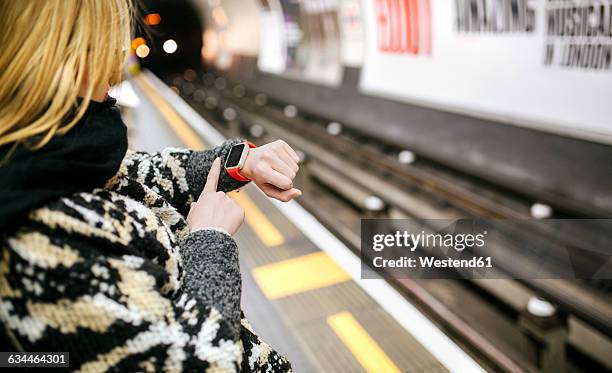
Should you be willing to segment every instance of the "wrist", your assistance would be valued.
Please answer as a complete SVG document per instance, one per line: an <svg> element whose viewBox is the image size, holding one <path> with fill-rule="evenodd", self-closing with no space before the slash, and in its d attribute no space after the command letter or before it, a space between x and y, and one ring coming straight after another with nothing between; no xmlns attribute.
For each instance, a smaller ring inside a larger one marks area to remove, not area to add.
<svg viewBox="0 0 612 373"><path fill-rule="evenodd" d="M256 150L251 148L247 156L243 167L240 171L240 174L247 178L251 180L253 180L254 172L254 162L255 164L253 153Z"/></svg>

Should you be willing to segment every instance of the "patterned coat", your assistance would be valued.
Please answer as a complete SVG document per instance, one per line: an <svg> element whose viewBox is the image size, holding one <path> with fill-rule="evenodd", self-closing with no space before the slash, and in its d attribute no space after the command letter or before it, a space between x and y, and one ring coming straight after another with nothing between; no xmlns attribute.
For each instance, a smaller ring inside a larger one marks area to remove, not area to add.
<svg viewBox="0 0 612 373"><path fill-rule="evenodd" d="M167 372L194 371L224 372L229 371L290 371L290 364L255 335L240 310L241 284L236 243L230 236L216 230L205 230L190 234L185 219L189 206L199 195L212 162L217 157L224 159L234 142L228 142L218 148L201 152L168 148L160 153L128 152L117 174L102 188L63 197L31 211L17 229L3 233L0 263L0 315L6 339L16 351L70 351L70 370L86 372L118 371ZM242 185L223 172L219 182L219 190L229 191Z"/></svg>

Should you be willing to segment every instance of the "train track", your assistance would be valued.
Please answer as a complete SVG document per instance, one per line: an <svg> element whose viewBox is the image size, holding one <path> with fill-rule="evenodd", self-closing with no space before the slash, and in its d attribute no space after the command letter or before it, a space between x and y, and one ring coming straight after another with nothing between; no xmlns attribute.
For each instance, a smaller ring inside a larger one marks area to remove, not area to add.
<svg viewBox="0 0 612 373"><path fill-rule="evenodd" d="M344 213L348 219L337 219L339 209L332 211L320 208L320 201L304 199L303 204L352 248L358 252L360 246L358 227L350 222L357 221L367 208L364 197L375 197L383 202L386 216L398 217L452 219L471 216L499 219L524 219L529 217L529 201L522 196L502 192L491 185L421 159L412 165L400 164L394 156L399 149L392 149L346 129L342 134L333 136L326 131L323 119L304 114L287 116L283 110L285 103L267 101L264 105L246 92L238 94L223 87L215 87L215 79L208 77L204 80L209 84L199 87L195 84L186 98L210 121L231 135L243 135L251 133L284 139L307 155L312 166L313 177L331 190L346 190L343 197L355 208L353 217L349 206ZM433 296L416 280L396 280L394 285L409 297L414 299L457 339L471 347L487 365L502 371L535 370L530 362L508 356L462 320ZM559 280L525 280L523 285L556 304L564 311L587 323L607 336L612 336L612 308L609 295L575 282ZM554 245L580 244L580 235L561 236L536 224L528 234L547 238L554 250ZM351 180L350 186L333 184L333 178L325 177L331 173L340 176L339 180ZM198 104L192 98L197 89L205 93L199 97L207 97ZM264 131L253 131L253 125ZM566 214L558 217L572 217Z"/></svg>

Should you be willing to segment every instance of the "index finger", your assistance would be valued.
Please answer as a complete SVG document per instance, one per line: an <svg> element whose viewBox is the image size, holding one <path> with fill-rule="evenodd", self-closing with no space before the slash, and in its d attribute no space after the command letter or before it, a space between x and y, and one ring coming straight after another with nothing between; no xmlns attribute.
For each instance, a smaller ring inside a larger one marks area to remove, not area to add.
<svg viewBox="0 0 612 373"><path fill-rule="evenodd" d="M220 174L220 159L216 158L213 162L210 169L207 177L206 182L202 191L202 194L208 193L209 194L217 192L218 181Z"/></svg>

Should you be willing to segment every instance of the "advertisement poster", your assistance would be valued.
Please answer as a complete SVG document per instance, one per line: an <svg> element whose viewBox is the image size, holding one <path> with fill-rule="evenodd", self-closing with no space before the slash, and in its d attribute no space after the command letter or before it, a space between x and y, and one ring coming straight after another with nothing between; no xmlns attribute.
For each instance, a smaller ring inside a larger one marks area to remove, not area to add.
<svg viewBox="0 0 612 373"><path fill-rule="evenodd" d="M261 3L261 10L259 15L260 23L260 48L258 56L258 67L260 71L269 73L280 74L285 71L286 63L286 51L283 13L278 0L263 0Z"/></svg>
<svg viewBox="0 0 612 373"><path fill-rule="evenodd" d="M359 67L363 64L364 42L365 38L363 20L362 6L360 0L341 0L339 12L341 43L341 61L344 66Z"/></svg>
<svg viewBox="0 0 612 373"><path fill-rule="evenodd" d="M612 107L608 103L612 93L612 5L595 0L576 2L554 2L543 0L492 0L484 1L462 0L365 0L366 51L360 86L363 92L444 110L466 113L504 122L606 142L612 141Z"/></svg>
<svg viewBox="0 0 612 373"><path fill-rule="evenodd" d="M262 2L261 13L261 47L258 60L258 66L261 71L276 74L280 74L288 78L303 80L320 84L332 86L339 86L342 76L342 68L340 60L340 32L338 18L338 2L334 0L311 0L307 1L287 0L270 0Z"/></svg>

